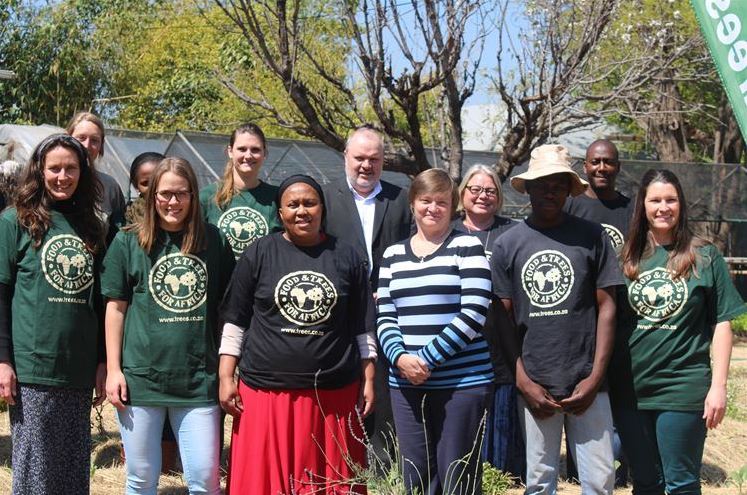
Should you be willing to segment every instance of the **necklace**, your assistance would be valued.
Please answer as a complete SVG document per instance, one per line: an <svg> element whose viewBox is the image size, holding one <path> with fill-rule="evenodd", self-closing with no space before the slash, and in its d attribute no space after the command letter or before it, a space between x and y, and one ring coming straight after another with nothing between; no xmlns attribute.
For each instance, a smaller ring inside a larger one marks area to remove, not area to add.
<svg viewBox="0 0 747 495"><path fill-rule="evenodd" d="M483 230L479 229L474 230L470 227L463 221L463 224L470 234L475 234L481 232L487 231L486 239L483 246L486 251L486 253L489 248L490 244L490 238L493 231L492 227L495 221L486 229ZM479 240L479 236L477 236Z"/></svg>
<svg viewBox="0 0 747 495"><path fill-rule="evenodd" d="M427 240L420 237L416 234L413 238L419 246L422 243L426 243L431 245L432 247L429 251L424 254L420 255L415 253L415 249L411 240L410 246L413 253L419 260L420 263L423 263L427 257L431 256L434 253L439 249L451 232L451 229L448 229L442 236L438 238L436 242Z"/></svg>

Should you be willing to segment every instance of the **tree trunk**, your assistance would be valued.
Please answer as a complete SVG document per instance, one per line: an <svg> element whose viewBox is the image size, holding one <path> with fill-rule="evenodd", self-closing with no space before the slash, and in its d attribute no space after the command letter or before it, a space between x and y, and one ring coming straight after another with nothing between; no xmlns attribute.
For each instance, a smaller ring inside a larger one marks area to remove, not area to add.
<svg viewBox="0 0 747 495"><path fill-rule="evenodd" d="M666 162L684 163L692 161L692 154L687 144L685 122L682 111L681 98L679 91L675 83L670 77L660 82L658 86L660 97L649 115L645 117L649 138L657 153L659 160Z"/></svg>
<svg viewBox="0 0 747 495"><path fill-rule="evenodd" d="M721 125L716 129L714 142L713 159L714 163L741 163L745 146L740 129L726 94L723 94L718 111L718 115Z"/></svg>

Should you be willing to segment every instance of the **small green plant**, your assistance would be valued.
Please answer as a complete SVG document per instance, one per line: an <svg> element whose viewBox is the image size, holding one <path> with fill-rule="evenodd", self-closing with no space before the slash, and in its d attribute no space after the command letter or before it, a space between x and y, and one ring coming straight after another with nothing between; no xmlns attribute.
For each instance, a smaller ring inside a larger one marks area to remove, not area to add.
<svg viewBox="0 0 747 495"><path fill-rule="evenodd" d="M516 480L513 476L498 469L485 461L483 464L483 474L482 478L483 486L483 493L486 495L503 495L507 493L510 488L514 485Z"/></svg>
<svg viewBox="0 0 747 495"><path fill-rule="evenodd" d="M732 330L737 337L747 338L747 313L745 313L733 320L732 321Z"/></svg>
<svg viewBox="0 0 747 495"><path fill-rule="evenodd" d="M737 487L739 495L744 494L743 490L747 485L747 465L743 465L739 470L732 472L726 482Z"/></svg>
<svg viewBox="0 0 747 495"><path fill-rule="evenodd" d="M732 369L727 386L727 394L726 417L741 421L747 419L747 410L740 400L740 396L742 395L745 381L747 381L747 369L741 368Z"/></svg>

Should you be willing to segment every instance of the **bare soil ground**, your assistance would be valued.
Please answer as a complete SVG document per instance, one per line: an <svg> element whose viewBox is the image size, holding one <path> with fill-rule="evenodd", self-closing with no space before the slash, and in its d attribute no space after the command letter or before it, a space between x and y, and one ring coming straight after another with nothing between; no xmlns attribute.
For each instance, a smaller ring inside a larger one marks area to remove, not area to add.
<svg viewBox="0 0 747 495"><path fill-rule="evenodd" d="M738 493L736 487L727 482L728 476L747 463L747 342L743 341L735 345L732 357L730 376L730 415L719 428L710 432L706 441L702 473L704 495L734 495ZM93 413L92 420L95 447L92 456L92 476L91 495L109 495L124 492L124 471L120 456L120 441L113 408L107 404L103 410L103 435L97 430L98 422ZM9 418L7 412L1 412L0 417L0 493L10 493L11 482ZM161 476L159 494L166 495L187 494L181 475ZM581 495L580 486L562 482L559 487L559 493L567 495ZM630 488L615 490L615 495L628 495L632 493ZM230 419L228 417L226 428L226 445L229 445ZM524 491L518 487L509 491L509 495L519 495Z"/></svg>

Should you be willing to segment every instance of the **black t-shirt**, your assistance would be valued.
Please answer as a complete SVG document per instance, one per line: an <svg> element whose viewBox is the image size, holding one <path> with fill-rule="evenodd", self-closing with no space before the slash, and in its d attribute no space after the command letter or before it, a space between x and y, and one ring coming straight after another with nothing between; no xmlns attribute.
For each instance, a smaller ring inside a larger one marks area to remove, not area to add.
<svg viewBox="0 0 747 495"><path fill-rule="evenodd" d="M496 238L504 233L510 228L516 226L518 223L512 219L495 215L493 224L487 230L473 230L464 225L463 218L457 218L452 223L452 228L462 232L468 233L478 237L483 245L487 259L490 261L492 253L492 246Z"/></svg>
<svg viewBox="0 0 747 495"><path fill-rule="evenodd" d="M355 336L374 330L374 305L368 281L368 273L364 261L351 245L330 236L317 246L299 247L285 239L282 233L274 233L261 238L249 246L240 257L224 299L222 314L224 321L245 328L239 367L241 379L251 387L268 389L339 388L353 382L360 375L360 358Z"/></svg>
<svg viewBox="0 0 747 495"><path fill-rule="evenodd" d="M628 232L629 223L633 212L634 202L629 198L619 193L615 200L606 200L590 198L584 194L574 197L570 197L565 201L564 209L567 213L602 225L610 239L617 254L621 250Z"/></svg>
<svg viewBox="0 0 747 495"><path fill-rule="evenodd" d="M561 225L547 229L537 229L524 221L495 240L491 262L494 295L500 299L512 299L514 315L519 333L523 336L522 351L523 364L529 377L544 387L558 400L569 396L577 383L589 375L592 369L595 349L597 316L596 289L621 285L623 281L611 243L600 225L567 214Z"/></svg>
<svg viewBox="0 0 747 495"><path fill-rule="evenodd" d="M483 334L488 344L495 376L495 383L500 384L509 384L515 381L513 376L500 349L499 332L495 327L496 323L494 320L495 315L492 311L488 311L487 318L484 327ZM518 222L508 218L495 215L493 224L487 230L473 230L465 226L462 218L455 219L452 223L452 227L456 230L474 235L480 240L483 245L487 259L490 261L492 254L491 250L496 238L518 224Z"/></svg>

